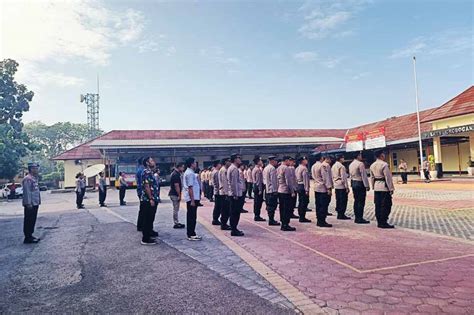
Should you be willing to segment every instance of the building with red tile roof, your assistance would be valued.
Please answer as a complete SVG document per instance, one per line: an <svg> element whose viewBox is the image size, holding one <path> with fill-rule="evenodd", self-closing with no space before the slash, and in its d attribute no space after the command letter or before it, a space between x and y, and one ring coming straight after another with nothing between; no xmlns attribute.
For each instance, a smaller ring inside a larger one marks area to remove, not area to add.
<svg viewBox="0 0 474 315"><path fill-rule="evenodd" d="M419 164L419 153L417 149L418 134L416 113L411 113L347 129L267 129L245 130L114 130L65 152L53 159L66 161L74 173L93 163L105 163L114 166L109 170L112 178L119 169L118 165L125 165L127 169L133 169L138 157L146 155L154 156L167 171L177 161L188 156L196 156L201 166L208 166L212 160L219 159L235 152L242 154L245 161L251 161L255 153L264 156L271 154L280 155L284 154L301 155L315 152L346 152L344 138L349 135L358 134L366 135L376 130L383 130L391 168L396 171L399 159L404 158L408 163L411 170L416 171ZM421 130L424 135L433 131L434 121L456 117L474 115L474 86L439 107L420 111ZM445 137L439 148L446 147L448 157L455 151L459 158L451 158L452 162L445 169L449 171L461 171L461 165L469 154L469 140L474 138L471 134L462 133L456 137ZM433 153L433 140L425 135L424 146L424 157ZM67 187L71 184L71 176L65 174ZM456 151L452 150L454 143L457 147Z"/></svg>

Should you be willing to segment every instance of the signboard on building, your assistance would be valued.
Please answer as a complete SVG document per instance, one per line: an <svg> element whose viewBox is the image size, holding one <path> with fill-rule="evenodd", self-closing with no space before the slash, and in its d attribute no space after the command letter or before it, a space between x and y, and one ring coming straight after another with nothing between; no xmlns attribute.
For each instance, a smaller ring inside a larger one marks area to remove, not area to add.
<svg viewBox="0 0 474 315"><path fill-rule="evenodd" d="M345 136L345 142L346 152L361 151L363 150L363 143L364 137L363 133L359 133L355 134L350 134Z"/></svg>
<svg viewBox="0 0 474 315"><path fill-rule="evenodd" d="M468 124L470 125L466 125L449 128L443 129L434 130L422 133L422 139L427 139L437 137L452 135L461 133L470 132L474 132L474 124Z"/></svg>
<svg viewBox="0 0 474 315"><path fill-rule="evenodd" d="M384 126L376 129L365 132L365 149L370 149L381 148L386 147L385 130Z"/></svg>

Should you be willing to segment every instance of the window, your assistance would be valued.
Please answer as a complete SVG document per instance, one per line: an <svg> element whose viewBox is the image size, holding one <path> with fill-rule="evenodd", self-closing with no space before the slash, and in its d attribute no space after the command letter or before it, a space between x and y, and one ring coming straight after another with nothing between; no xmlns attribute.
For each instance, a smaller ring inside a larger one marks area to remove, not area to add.
<svg viewBox="0 0 474 315"><path fill-rule="evenodd" d="M393 164L395 167L398 166L398 162L397 153L395 152L393 152L392 155Z"/></svg>

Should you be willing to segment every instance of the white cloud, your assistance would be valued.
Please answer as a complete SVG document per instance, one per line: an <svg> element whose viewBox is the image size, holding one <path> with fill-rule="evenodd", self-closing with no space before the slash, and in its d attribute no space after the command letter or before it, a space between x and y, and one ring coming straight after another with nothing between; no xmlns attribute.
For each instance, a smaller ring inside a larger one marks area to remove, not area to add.
<svg viewBox="0 0 474 315"><path fill-rule="evenodd" d="M449 30L430 36L424 36L418 37L410 41L410 42L406 47L392 51L390 58L404 58L411 57L415 55L423 55L428 56L445 55L467 51L472 50L472 30Z"/></svg>
<svg viewBox="0 0 474 315"><path fill-rule="evenodd" d="M121 11L109 9L99 0L72 0L68 1L48 0L2 0L2 10L0 50L0 59L11 58L17 60L20 64L18 76L38 90L43 86L50 85L62 87L81 85L84 80L68 73L58 72L56 73L45 67L59 63L65 70L68 62L83 62L100 66L108 65L113 50L121 47L134 44L142 39L145 26L145 18L141 12L130 8Z"/></svg>
<svg viewBox="0 0 474 315"><path fill-rule="evenodd" d="M342 58L325 57L325 58L321 57L318 53L311 51L304 51L293 54L293 59L299 62L306 63L311 62L315 62L322 66L329 68L333 68L337 66L342 60Z"/></svg>
<svg viewBox="0 0 474 315"><path fill-rule="evenodd" d="M211 60L215 62L220 64L231 65L237 65L241 63L240 59L236 57L227 55L222 47L218 46L213 46L206 48L200 49L199 54L203 57Z"/></svg>
<svg viewBox="0 0 474 315"><path fill-rule="evenodd" d="M7 57L35 61L59 58L64 61L74 58L79 58L98 65L104 65L108 63L111 51L116 48L139 39L144 29L144 18L142 13L132 9L128 9L123 12L107 9L99 1L87 0L81 1L77 0L67 1L41 0L6 1L3 6L4 11L2 25L3 41L2 58Z"/></svg>
<svg viewBox="0 0 474 315"><path fill-rule="evenodd" d="M293 57L296 60L302 62L309 62L314 61L318 58L318 54L314 52L308 51L302 51L304 52L299 52L294 54Z"/></svg>
<svg viewBox="0 0 474 315"><path fill-rule="evenodd" d="M310 39L322 39L328 37L345 37L353 34L354 30L340 30L340 28L346 24L352 18L371 1L365 0L321 0L317 1L309 1L299 8L299 10L304 16L304 22L298 31L304 36Z"/></svg>
<svg viewBox="0 0 474 315"><path fill-rule="evenodd" d="M352 77L352 80L358 80L362 78L370 75L372 73L368 72L362 72L358 74L357 74Z"/></svg>

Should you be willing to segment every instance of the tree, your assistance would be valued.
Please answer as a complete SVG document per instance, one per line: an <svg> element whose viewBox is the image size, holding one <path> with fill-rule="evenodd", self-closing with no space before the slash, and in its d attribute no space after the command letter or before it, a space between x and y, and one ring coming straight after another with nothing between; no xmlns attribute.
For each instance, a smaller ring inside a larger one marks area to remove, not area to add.
<svg viewBox="0 0 474 315"><path fill-rule="evenodd" d="M46 158L51 159L65 151L88 140L88 128L86 124L82 124L67 122L59 122L49 126L39 121L35 121L26 124L24 130L33 141L41 146L41 150Z"/></svg>
<svg viewBox="0 0 474 315"><path fill-rule="evenodd" d="M10 59L6 59L0 62L0 178L5 178L12 179L19 172L21 165L21 158L25 156L33 147L29 142L28 138L22 130L23 126L22 119L23 113L29 110L34 93L28 90L25 85L17 83L14 79L15 74L18 68L18 63Z"/></svg>

